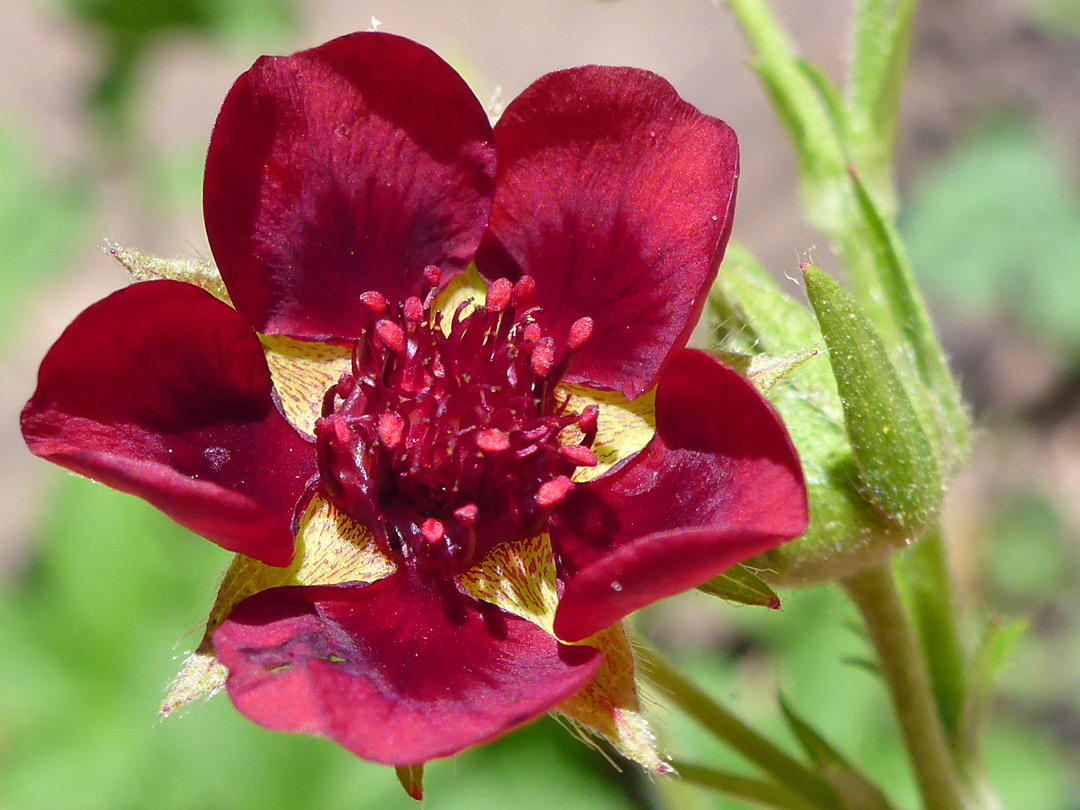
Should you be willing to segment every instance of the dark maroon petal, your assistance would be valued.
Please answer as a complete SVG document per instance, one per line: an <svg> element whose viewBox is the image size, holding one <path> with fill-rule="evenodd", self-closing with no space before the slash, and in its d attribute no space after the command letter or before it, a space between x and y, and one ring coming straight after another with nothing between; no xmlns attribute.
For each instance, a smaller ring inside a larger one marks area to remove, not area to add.
<svg viewBox="0 0 1080 810"><path fill-rule="evenodd" d="M370 32L350 35L288 57L263 58L237 80L223 104L210 143L204 183L204 212L210 245L234 304L260 332L312 338L354 337L366 321L359 295L374 288L395 301L420 291L424 267L435 264L451 275L463 269L477 247L490 210L495 168L493 136L483 108L454 70L429 49L397 36Z"/></svg>
<svg viewBox="0 0 1080 810"><path fill-rule="evenodd" d="M552 538L563 562L566 586L553 624L558 637L571 642L585 638L642 606L698 585L737 563L803 533L808 522L808 506L804 481L797 454L776 412L743 377L702 352L684 349L674 354L661 375L656 398L657 435L645 449L615 473L575 489L561 506Z"/></svg>
<svg viewBox="0 0 1080 810"><path fill-rule="evenodd" d="M593 333L574 361L569 378L634 397L651 387L669 351L683 346L697 320L723 254L732 223L738 167L738 144L734 133L723 121L703 115L681 99L667 81L642 70L591 66L554 73L539 79L509 106L495 128L499 170L492 220L476 261L487 279L505 276L514 280L523 273L536 277L540 324L564 347L572 324L582 316L593 319Z"/></svg>
<svg viewBox="0 0 1080 810"><path fill-rule="evenodd" d="M535 625L421 578L410 568L370 585L330 587L292 587L267 590L241 603L213 635L217 658L229 669L228 692L238 711L265 728L329 737L363 759L394 765L421 763L491 739L542 714L585 686L601 664L601 654L591 647L565 647Z"/></svg>
<svg viewBox="0 0 1080 810"><path fill-rule="evenodd" d="M273 407L269 372L259 339L241 316L200 289L180 282L156 281L134 285L113 294L82 312L54 344L41 364L37 389L22 413L22 430L30 451L61 466L147 500L180 523L225 548L277 566L287 565L293 556L292 511L315 469L314 452Z"/></svg>

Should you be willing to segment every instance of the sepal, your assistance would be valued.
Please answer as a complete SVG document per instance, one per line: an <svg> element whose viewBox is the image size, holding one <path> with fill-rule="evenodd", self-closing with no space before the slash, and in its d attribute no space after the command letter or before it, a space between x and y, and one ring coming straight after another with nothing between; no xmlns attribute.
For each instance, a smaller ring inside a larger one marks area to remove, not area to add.
<svg viewBox="0 0 1080 810"><path fill-rule="evenodd" d="M752 606L760 606L778 610L781 606L780 599L773 589L748 566L738 564L698 587L704 593L735 603Z"/></svg>
<svg viewBox="0 0 1080 810"><path fill-rule="evenodd" d="M122 246L110 240L105 240L104 249L126 269L136 281L171 280L185 282L201 288L230 306L233 306L219 272L212 262L202 260L178 257L166 259L151 255L138 250Z"/></svg>
<svg viewBox="0 0 1080 810"><path fill-rule="evenodd" d="M901 380L890 360L881 337L852 296L828 275L811 265L803 265L809 300L821 326L844 412L844 422L858 471L859 488L866 499L880 510L891 523L916 535L936 515L941 503L943 488L935 453Z"/></svg>
<svg viewBox="0 0 1080 810"><path fill-rule="evenodd" d="M422 801L423 797L423 781L424 763L404 766L397 766L395 770L399 782L409 797L417 801Z"/></svg>
<svg viewBox="0 0 1080 810"><path fill-rule="evenodd" d="M719 351L715 353L719 360L749 379L762 395L768 395L778 383L820 353L818 349L806 349L795 354L781 356L761 355L748 355Z"/></svg>
<svg viewBox="0 0 1080 810"><path fill-rule="evenodd" d="M843 407L828 362L816 355L792 370L765 393L778 410L798 450L807 483L811 520L806 534L750 561L750 565L771 585L798 585L827 581L881 560L906 543L905 533L893 526L862 496L853 483L857 478L853 450L843 426ZM794 357L825 346L821 331L811 311L782 289L744 247L733 243L710 295L709 314L718 352L733 352L752 356Z"/></svg>

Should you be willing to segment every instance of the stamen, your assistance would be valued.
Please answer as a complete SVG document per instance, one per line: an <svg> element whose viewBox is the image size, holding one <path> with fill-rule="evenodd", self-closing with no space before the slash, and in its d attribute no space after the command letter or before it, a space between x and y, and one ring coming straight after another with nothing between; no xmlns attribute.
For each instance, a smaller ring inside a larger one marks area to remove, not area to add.
<svg viewBox="0 0 1080 810"><path fill-rule="evenodd" d="M400 325L386 319L381 319L376 323L375 331L385 345L397 354L403 354L406 348L406 344L404 332Z"/></svg>
<svg viewBox="0 0 1080 810"><path fill-rule="evenodd" d="M372 290L362 293L359 297L362 303L375 314L381 314L386 311L388 302L385 296L377 291Z"/></svg>
<svg viewBox="0 0 1080 810"><path fill-rule="evenodd" d="M575 321L570 328L567 345L571 352L577 351L591 336L593 329L593 320L586 316Z"/></svg>
<svg viewBox="0 0 1080 810"><path fill-rule="evenodd" d="M498 313L506 309L510 303L513 288L508 279L500 278L492 282L487 291L486 306L488 310Z"/></svg>
<svg viewBox="0 0 1080 810"><path fill-rule="evenodd" d="M539 487L535 496L535 502L542 508L551 508L559 504L574 486L568 476L560 476L550 481L546 482Z"/></svg>
<svg viewBox="0 0 1080 810"><path fill-rule="evenodd" d="M559 454L577 466L586 467L594 467L598 464L598 459L593 451L584 445L564 445L559 448Z"/></svg>
<svg viewBox="0 0 1080 810"><path fill-rule="evenodd" d="M544 380L550 372L554 363L555 344L553 339L549 337L544 337L539 340L534 349L530 358L530 364L534 374L539 378Z"/></svg>
<svg viewBox="0 0 1080 810"><path fill-rule="evenodd" d="M512 299L512 303L515 308L519 309L531 302L535 295L536 285L534 278L528 275L524 275L513 285Z"/></svg>
<svg viewBox="0 0 1080 810"><path fill-rule="evenodd" d="M510 448L510 438L504 431L494 428L484 429L476 433L476 444L483 451L487 453L495 453L504 451Z"/></svg>
<svg viewBox="0 0 1080 810"><path fill-rule="evenodd" d="M445 528L442 522L434 518L429 518L423 522L421 529L421 533L425 539L432 544L439 543L443 538L445 534Z"/></svg>
<svg viewBox="0 0 1080 810"><path fill-rule="evenodd" d="M587 435L596 432L598 425L599 405L593 404L586 407L579 416L578 422L578 426L582 433Z"/></svg>
<svg viewBox="0 0 1080 810"><path fill-rule="evenodd" d="M370 528L383 551L401 563L461 572L499 543L536 533L573 488L574 470L598 465L594 446L600 412L594 404L577 413L552 392L594 327L589 317L574 321L560 344L537 323L536 280L524 275L513 284L505 277L490 282L485 306L461 301L446 325L433 309L438 286L447 276L433 264L423 270L422 294L389 302L379 291L366 291L360 298L371 317L360 324L363 335L353 343L351 370L328 387L323 402L323 417L315 423L320 489L346 514ZM578 444L561 445L559 435L576 424L584 435Z"/></svg>
<svg viewBox="0 0 1080 810"><path fill-rule="evenodd" d="M392 450L400 444L403 437L405 423L401 416L393 412L385 412L380 415L378 425L378 433L380 441L387 449Z"/></svg>
<svg viewBox="0 0 1080 810"><path fill-rule="evenodd" d="M409 322L414 324L419 322L422 318L424 309L423 304L419 298L415 296L411 296L405 299L403 306L403 312L405 319Z"/></svg>
<svg viewBox="0 0 1080 810"><path fill-rule="evenodd" d="M442 279L442 272L440 268L434 265L428 265L423 272L424 281L432 287L437 287L440 283Z"/></svg>
<svg viewBox="0 0 1080 810"><path fill-rule="evenodd" d="M474 504L470 503L462 506L455 510L453 514L458 521L463 525L467 527L472 527L476 522L478 515L478 507Z"/></svg>

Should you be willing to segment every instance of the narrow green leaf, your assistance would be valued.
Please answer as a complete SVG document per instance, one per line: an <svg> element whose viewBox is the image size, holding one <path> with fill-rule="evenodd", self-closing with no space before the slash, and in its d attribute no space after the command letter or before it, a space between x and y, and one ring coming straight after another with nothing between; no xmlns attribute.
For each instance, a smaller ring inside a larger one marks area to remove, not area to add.
<svg viewBox="0 0 1080 810"><path fill-rule="evenodd" d="M779 610L781 604L779 597L753 570L744 565L737 565L698 587L702 592L739 604L766 607Z"/></svg>
<svg viewBox="0 0 1080 810"><path fill-rule="evenodd" d="M395 771L399 782L407 794L413 799L419 801L423 800L423 779L424 763L405 766L396 766Z"/></svg>
<svg viewBox="0 0 1080 810"><path fill-rule="evenodd" d="M913 22L919 0L859 0L856 5L855 43L849 78L850 99L853 115L863 126L865 138L875 140L884 147L883 161L891 164L891 153L895 135L900 93L905 73Z"/></svg>
<svg viewBox="0 0 1080 810"><path fill-rule="evenodd" d="M992 621L988 622L970 668L970 677L961 713L957 749L968 761L964 763L968 768L978 768L981 751L981 737L986 721L990 702L1002 671L1009 660L1018 642L1028 630L1029 624L1027 620L1021 619L1004 622Z"/></svg>
<svg viewBox="0 0 1080 810"><path fill-rule="evenodd" d="M842 664L859 669L877 678L881 678L881 671L877 662L868 658L856 656L845 656L840 659Z"/></svg>
<svg viewBox="0 0 1080 810"><path fill-rule="evenodd" d="M682 779L708 789L720 795L757 807L778 810L828 810L832 808L839 810L839 805L834 803L825 804L817 803L783 785L747 777L689 763L678 762L674 765Z"/></svg>
<svg viewBox="0 0 1080 810"><path fill-rule="evenodd" d="M899 236L875 203L857 174L853 172L852 179L860 209L865 219L876 257L882 289L892 308L895 322L910 347L922 382L934 401L934 420L945 451L945 459L953 466L958 465L966 456L970 448L968 415L958 387L949 369L946 358L911 270Z"/></svg>
<svg viewBox="0 0 1080 810"><path fill-rule="evenodd" d="M890 804L880 789L864 776L818 732L795 713L788 701L781 694L780 706L787 723L808 755L817 765L822 774L838 794L844 807L857 808L861 810L889 810Z"/></svg>
<svg viewBox="0 0 1080 810"><path fill-rule="evenodd" d="M823 271L805 264L804 271L808 294L823 333L844 411L844 425L852 447L863 496L880 509L890 521L910 531L919 531L938 510L942 496L942 484L934 452L920 424L918 417L875 328L849 293Z"/></svg>
<svg viewBox="0 0 1080 810"><path fill-rule="evenodd" d="M848 116L842 96L830 78L814 65L800 58L795 61L796 68L800 71L814 89L828 114L832 128L840 140L841 144L847 140Z"/></svg>

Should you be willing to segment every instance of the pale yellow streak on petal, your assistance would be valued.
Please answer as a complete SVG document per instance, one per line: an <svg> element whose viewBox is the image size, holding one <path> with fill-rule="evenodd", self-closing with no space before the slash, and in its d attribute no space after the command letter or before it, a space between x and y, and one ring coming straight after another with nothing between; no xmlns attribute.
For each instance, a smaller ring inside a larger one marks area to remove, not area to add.
<svg viewBox="0 0 1080 810"><path fill-rule="evenodd" d="M476 305L482 305L486 299L486 284L478 272L474 264L470 264L466 270L451 280L439 294L434 303L433 312L441 314L441 327L444 334L448 335L455 311L461 303L473 302L462 311L463 318L471 313Z"/></svg>
<svg viewBox="0 0 1080 810"><path fill-rule="evenodd" d="M596 467L578 467L572 479L576 483L582 483L596 479L607 472L617 463L635 454L645 447L655 434L655 389L649 391L632 401L615 392L597 390L578 385L562 384L555 391L556 399L561 402L569 398L568 411L576 415L593 403L599 406L599 414L597 436L592 448L599 460ZM563 430L558 437L563 444L579 444L583 437L579 429L574 425Z"/></svg>
<svg viewBox="0 0 1080 810"><path fill-rule="evenodd" d="M260 335L269 368L284 414L292 426L307 437L313 437L315 421L321 414L322 402L326 391L351 369L352 347L314 342L299 341L284 337Z"/></svg>
<svg viewBox="0 0 1080 810"><path fill-rule="evenodd" d="M226 573L209 616L204 636L197 650L187 658L180 672L170 685L160 711L162 717L187 704L210 697L224 686L226 671L213 657L212 633L238 603L263 590L283 586L331 585L355 582L374 582L392 574L396 569L395 564L383 554L367 529L341 512L320 496L315 496L301 520L296 545L296 557L288 568L272 567L242 555L237 555Z"/></svg>
<svg viewBox="0 0 1080 810"><path fill-rule="evenodd" d="M621 622L587 639L581 643L601 649L603 662L595 677L586 687L558 706L556 711L590 732L608 740L620 754L653 773L672 773L671 767L659 754L655 737L641 711L640 701L635 680L633 652Z"/></svg>
<svg viewBox="0 0 1080 810"><path fill-rule="evenodd" d="M470 595L479 600L493 605L506 612L532 622L554 636L553 625L555 611L558 601L555 564L549 536L545 533L533 538L500 544L490 551L479 563L457 577L458 584Z"/></svg>
<svg viewBox="0 0 1080 810"><path fill-rule="evenodd" d="M177 257L166 259L158 257L106 240L105 249L138 281L165 280L181 281L200 287L232 307L232 303L219 272L213 262Z"/></svg>

